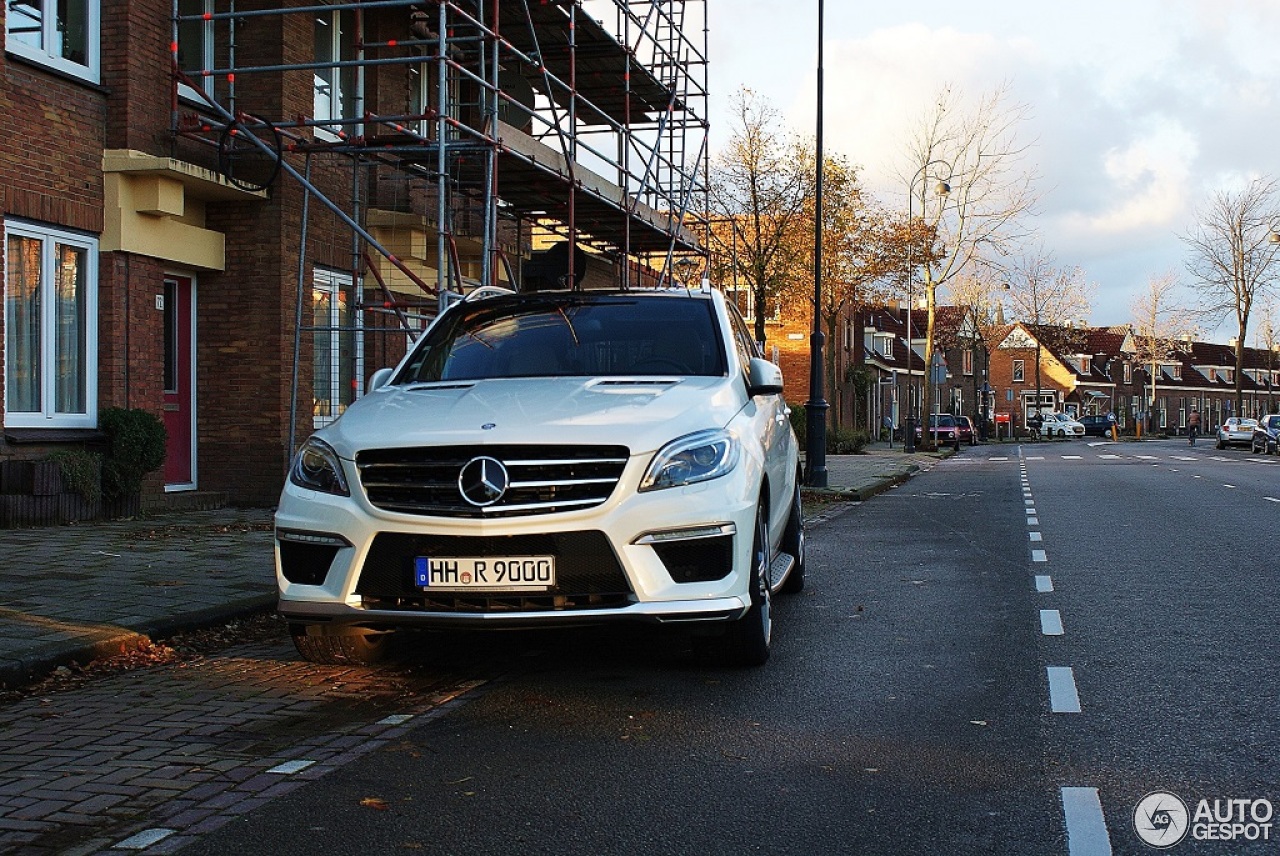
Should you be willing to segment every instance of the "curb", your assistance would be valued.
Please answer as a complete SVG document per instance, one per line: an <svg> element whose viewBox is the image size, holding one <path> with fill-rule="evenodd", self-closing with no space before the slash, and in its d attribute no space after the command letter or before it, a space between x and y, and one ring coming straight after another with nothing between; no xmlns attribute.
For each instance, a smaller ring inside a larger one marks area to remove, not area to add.
<svg viewBox="0 0 1280 856"><path fill-rule="evenodd" d="M118 634L94 640L68 640L60 644L48 645L17 658L0 658L0 689L13 689L38 681L58 668L114 656L145 643L247 617L274 609L276 604L276 595L272 593L244 598L219 606L142 622L138 629L122 628Z"/></svg>

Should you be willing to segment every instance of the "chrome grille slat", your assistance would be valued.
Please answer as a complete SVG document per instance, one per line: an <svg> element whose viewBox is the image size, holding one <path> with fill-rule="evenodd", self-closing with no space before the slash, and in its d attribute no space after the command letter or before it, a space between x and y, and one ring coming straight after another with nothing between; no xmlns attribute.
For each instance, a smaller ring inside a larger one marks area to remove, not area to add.
<svg viewBox="0 0 1280 856"><path fill-rule="evenodd" d="M425 516L486 518L551 513L592 507L608 501L630 457L626 447L525 446L512 444L365 450L357 454L356 462L361 484L371 504L383 510ZM501 460L511 479L504 496L496 503L480 508L464 500L458 488L459 471L478 455Z"/></svg>

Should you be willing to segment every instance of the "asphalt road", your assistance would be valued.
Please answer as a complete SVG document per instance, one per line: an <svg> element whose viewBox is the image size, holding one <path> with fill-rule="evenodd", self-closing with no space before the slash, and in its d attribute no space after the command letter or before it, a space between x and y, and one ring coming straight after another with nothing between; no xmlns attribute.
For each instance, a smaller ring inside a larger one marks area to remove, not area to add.
<svg viewBox="0 0 1280 856"><path fill-rule="evenodd" d="M1155 853L1138 832L1180 854L1275 853L1270 806L1280 802L1280 732L1276 727L1276 612L1272 529L1280 510L1280 459L1171 441L1111 444L1077 441L973 448L811 530L808 588L776 602L775 654L762 670L720 670L699 663L679 634L616 630L409 637L400 667L383 671L298 664L284 640L241 647L208 661L133 673L0 711L0 722L26 766L0 767L0 775L29 777L44 806L54 789L97 788L101 818L80 804L23 852L104 852L134 833L159 842L141 852L315 854L406 852L445 854L1100 854ZM108 755L126 740L129 754Z"/></svg>

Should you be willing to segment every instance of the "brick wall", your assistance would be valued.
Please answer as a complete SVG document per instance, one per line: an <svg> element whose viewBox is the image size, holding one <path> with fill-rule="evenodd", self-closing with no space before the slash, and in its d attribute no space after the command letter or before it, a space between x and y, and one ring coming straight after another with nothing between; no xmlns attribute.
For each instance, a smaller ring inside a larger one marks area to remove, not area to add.
<svg viewBox="0 0 1280 856"><path fill-rule="evenodd" d="M0 110L6 118L8 130L0 144L0 209L6 217L23 218L98 234L103 228L103 186L101 168L107 100L101 89L74 82L7 55L0 60Z"/></svg>

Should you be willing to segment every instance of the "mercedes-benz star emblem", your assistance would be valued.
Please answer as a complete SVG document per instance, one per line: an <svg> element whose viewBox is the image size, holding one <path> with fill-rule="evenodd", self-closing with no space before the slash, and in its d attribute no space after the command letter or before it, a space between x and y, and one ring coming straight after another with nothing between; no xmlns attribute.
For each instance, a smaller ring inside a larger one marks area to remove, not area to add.
<svg viewBox="0 0 1280 856"><path fill-rule="evenodd" d="M504 465L494 457L480 456L469 460L459 471L458 484L462 497L473 506L480 507L489 506L501 499L509 485L509 475Z"/></svg>

